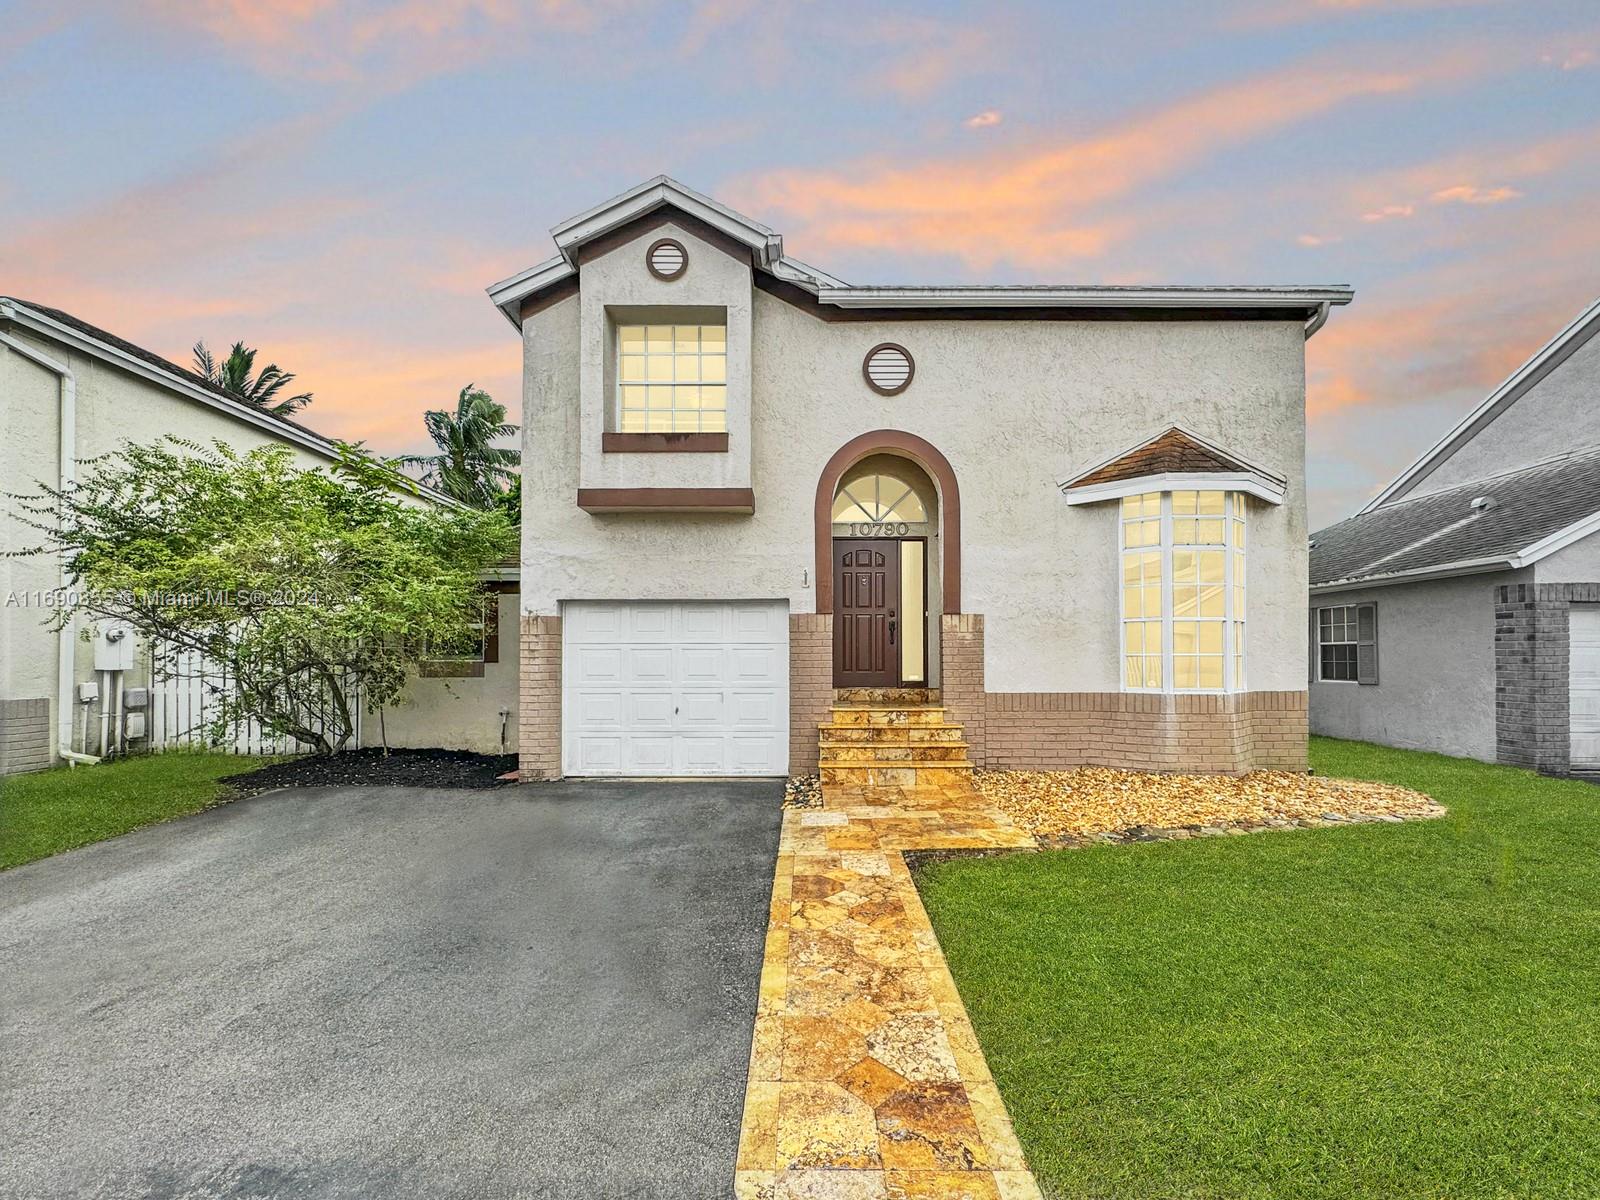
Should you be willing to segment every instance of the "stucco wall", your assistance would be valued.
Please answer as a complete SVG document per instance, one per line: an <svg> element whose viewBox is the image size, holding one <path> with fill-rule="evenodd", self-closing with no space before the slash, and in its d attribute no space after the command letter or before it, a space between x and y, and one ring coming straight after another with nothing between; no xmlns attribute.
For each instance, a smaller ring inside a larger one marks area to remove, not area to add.
<svg viewBox="0 0 1600 1200"><path fill-rule="evenodd" d="M1426 477L1411 494L1427 494L1561 454L1600 439L1600 410L1595 401L1600 391L1600 336L1591 335L1587 342Z"/></svg>
<svg viewBox="0 0 1600 1200"><path fill-rule="evenodd" d="M1310 689L1310 721L1312 733L1496 761L1495 620L1494 587L1530 577L1528 572L1505 572L1313 596L1313 620L1316 607L1376 602L1378 609L1379 684L1317 681L1313 665Z"/></svg>
<svg viewBox="0 0 1600 1200"><path fill-rule="evenodd" d="M590 515L578 509L580 315L608 302L605 296L569 297L525 320L523 608L529 614L554 614L562 599L784 598L795 613L814 612L813 499L817 480L833 451L858 434L884 427L925 437L949 458L962 491L963 609L988 616L987 675L990 691L1110 691L1118 689L1118 572L1115 504L1069 508L1057 481L1129 447L1176 421L1291 481L1282 507L1250 502L1249 689L1298 691L1304 682L1307 558L1304 490L1303 339L1299 322L977 321L826 322L762 290L753 292L751 475L757 503L754 517L656 514ZM917 359L917 376L905 394L887 398L870 391L860 374L863 354L886 339L905 344ZM643 251L654 232L612 251L624 269L644 274ZM584 263L583 287L600 276Z"/></svg>
<svg viewBox="0 0 1600 1200"><path fill-rule="evenodd" d="M76 384L76 456L80 461L106 454L127 441L144 443L171 434L204 443L216 438L244 451L280 439L68 347L15 328L12 335L71 368ZM8 490L31 492L41 480L54 485L58 476L59 395L57 375L0 345L0 467L0 478ZM2 604L6 597L53 589L60 580L56 562L42 558L0 559L0 700L49 697L54 731L57 678L57 636L47 628L50 611ZM7 549L37 542L39 534L20 525L10 515L10 504L0 504L0 538ZM94 680L92 646L76 642L76 680ZM148 683L147 661L141 652L126 680L131 687ZM294 446L296 461L306 466L326 464L327 460Z"/></svg>
<svg viewBox="0 0 1600 1200"><path fill-rule="evenodd" d="M1538 583L1577 583L1600 582L1600 535L1590 535L1538 562L1533 568Z"/></svg>
<svg viewBox="0 0 1600 1200"><path fill-rule="evenodd" d="M384 711L383 724L389 747L464 749L487 754L516 753L519 729L518 660L518 598L514 592L499 595L498 662L484 664L483 676L448 679L411 675L399 704ZM363 716L363 745L376 746L382 742L377 715Z"/></svg>

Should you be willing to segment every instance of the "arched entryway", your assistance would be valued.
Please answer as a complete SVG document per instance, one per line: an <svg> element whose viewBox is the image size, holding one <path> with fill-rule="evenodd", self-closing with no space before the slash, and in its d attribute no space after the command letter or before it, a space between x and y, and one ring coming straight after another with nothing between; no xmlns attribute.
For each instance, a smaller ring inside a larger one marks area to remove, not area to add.
<svg viewBox="0 0 1600 1200"><path fill-rule="evenodd" d="M818 612L834 614L834 686L939 687L940 617L944 612L960 612L959 495L953 471L941 453L923 439L899 431L881 430L853 439L831 457L818 482L815 518Z"/></svg>

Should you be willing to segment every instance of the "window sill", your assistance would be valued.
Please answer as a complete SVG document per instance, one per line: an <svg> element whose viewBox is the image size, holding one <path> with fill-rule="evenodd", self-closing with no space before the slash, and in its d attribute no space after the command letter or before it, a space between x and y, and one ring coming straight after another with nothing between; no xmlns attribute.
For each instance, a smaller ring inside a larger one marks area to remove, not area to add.
<svg viewBox="0 0 1600 1200"><path fill-rule="evenodd" d="M727 433L625 433L608 431L602 434L602 453L672 452L677 453L727 453L729 446Z"/></svg>
<svg viewBox="0 0 1600 1200"><path fill-rule="evenodd" d="M418 663L418 675L423 678L479 678L485 675L485 663L480 660L425 660Z"/></svg>

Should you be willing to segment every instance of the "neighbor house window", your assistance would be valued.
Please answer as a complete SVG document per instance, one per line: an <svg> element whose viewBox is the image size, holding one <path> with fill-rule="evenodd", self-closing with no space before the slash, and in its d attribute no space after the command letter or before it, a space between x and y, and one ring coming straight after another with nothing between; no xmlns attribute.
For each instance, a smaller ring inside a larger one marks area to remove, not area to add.
<svg viewBox="0 0 1600 1200"><path fill-rule="evenodd" d="M1121 511L1123 671L1124 688L1145 691L1212 692L1243 690L1245 677L1245 508L1242 494L1198 490L1144 493L1123 498Z"/></svg>
<svg viewBox="0 0 1600 1200"><path fill-rule="evenodd" d="M1339 681L1372 685L1378 682L1377 659L1377 605L1363 604L1322 607L1318 609L1317 632L1319 679L1326 682Z"/></svg>
<svg viewBox="0 0 1600 1200"><path fill-rule="evenodd" d="M616 330L618 354L618 430L629 433L726 432L726 325L665 324L661 325L619 325Z"/></svg>

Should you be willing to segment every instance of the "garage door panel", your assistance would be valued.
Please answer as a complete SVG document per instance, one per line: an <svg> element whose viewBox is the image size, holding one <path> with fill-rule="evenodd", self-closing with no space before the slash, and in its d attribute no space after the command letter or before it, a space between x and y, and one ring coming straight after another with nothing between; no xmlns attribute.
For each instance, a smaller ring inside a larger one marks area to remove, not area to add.
<svg viewBox="0 0 1600 1200"><path fill-rule="evenodd" d="M1600 608L1590 605L1574 605L1569 612L1569 764L1575 769L1600 770Z"/></svg>
<svg viewBox="0 0 1600 1200"><path fill-rule="evenodd" d="M675 727L674 712L675 706L673 693L669 691L630 691L623 696L623 710L625 714L625 727L630 729L670 733Z"/></svg>
<svg viewBox="0 0 1600 1200"><path fill-rule="evenodd" d="M674 680L675 673L673 648L666 645L628 647L625 652L627 683L635 685L655 685L670 686Z"/></svg>
<svg viewBox="0 0 1600 1200"><path fill-rule="evenodd" d="M786 720L786 705L779 702L780 698L769 692L757 692L746 690L735 690L730 693L729 713L730 723L735 729L776 731L781 728Z"/></svg>
<svg viewBox="0 0 1600 1200"><path fill-rule="evenodd" d="M571 602L564 605L563 766L568 774L784 774L788 768L788 608L781 602Z"/></svg>
<svg viewBox="0 0 1600 1200"><path fill-rule="evenodd" d="M570 660L576 679L585 684L618 684L624 679L624 652L620 647L590 646L580 646L574 659Z"/></svg>
<svg viewBox="0 0 1600 1200"><path fill-rule="evenodd" d="M652 736L635 733L629 736L624 743L624 773L658 775L674 775L674 746L676 739L671 735Z"/></svg>
<svg viewBox="0 0 1600 1200"><path fill-rule="evenodd" d="M776 754L786 751L786 741L780 745L780 740L773 735L758 736L736 735L727 738L729 757L729 774L752 774L761 773L763 764L771 762Z"/></svg>

